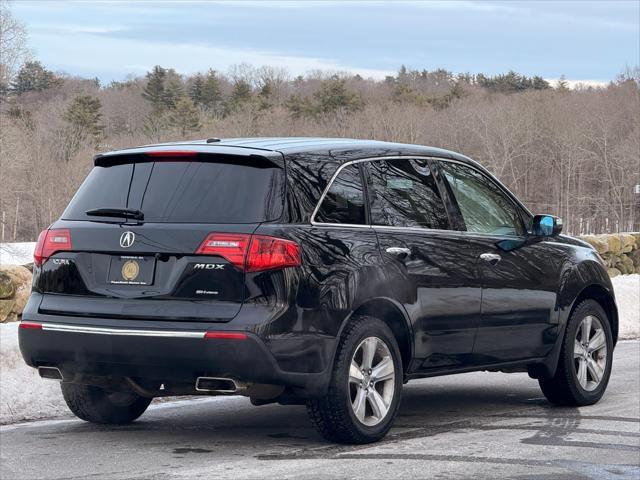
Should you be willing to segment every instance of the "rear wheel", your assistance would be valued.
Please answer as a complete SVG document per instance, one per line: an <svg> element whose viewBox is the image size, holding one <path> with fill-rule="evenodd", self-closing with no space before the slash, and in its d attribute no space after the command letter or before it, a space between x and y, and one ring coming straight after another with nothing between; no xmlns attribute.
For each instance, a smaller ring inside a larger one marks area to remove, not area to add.
<svg viewBox="0 0 640 480"><path fill-rule="evenodd" d="M550 379L539 379L542 391L549 401L558 405L573 406L589 405L598 402L605 392L611 372L613 345L611 329L606 314L600 305L592 300L587 300L580 303L573 312L568 322L557 369L555 375Z"/></svg>
<svg viewBox="0 0 640 480"><path fill-rule="evenodd" d="M362 316L352 319L340 340L327 396L309 401L307 407L310 418L323 436L329 440L344 443L367 443L377 441L388 432L397 412L402 386L402 364L399 350L394 335L383 321L370 317Z"/></svg>
<svg viewBox="0 0 640 480"><path fill-rule="evenodd" d="M61 387L63 396L68 407L78 418L92 423L107 424L126 424L132 422L145 412L152 399L141 397L135 393L121 392L110 392L98 387L92 386L68 383L62 383Z"/></svg>

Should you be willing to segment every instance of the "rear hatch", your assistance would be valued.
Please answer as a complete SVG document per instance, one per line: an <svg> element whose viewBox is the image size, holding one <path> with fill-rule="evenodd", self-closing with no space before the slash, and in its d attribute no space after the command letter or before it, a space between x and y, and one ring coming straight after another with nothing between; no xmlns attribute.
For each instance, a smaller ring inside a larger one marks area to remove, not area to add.
<svg viewBox="0 0 640 480"><path fill-rule="evenodd" d="M261 223L279 219L283 210L285 180L282 156L264 152L269 156L214 154L165 148L96 158L96 164L61 217L40 240L46 259L36 273L35 289L45 294L39 308L42 313L116 318L218 321L230 321L238 312L246 296L244 256L253 233Z"/></svg>

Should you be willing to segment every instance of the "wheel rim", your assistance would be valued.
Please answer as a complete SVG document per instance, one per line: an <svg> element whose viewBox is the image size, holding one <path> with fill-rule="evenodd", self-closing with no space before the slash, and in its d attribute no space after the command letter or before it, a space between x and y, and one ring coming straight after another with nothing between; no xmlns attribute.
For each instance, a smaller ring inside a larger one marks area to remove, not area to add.
<svg viewBox="0 0 640 480"><path fill-rule="evenodd" d="M349 383L350 403L356 418L365 425L374 426L382 422L388 413L395 393L395 366L388 346L380 339L376 337L368 337L361 342L355 350L350 366Z"/></svg>
<svg viewBox="0 0 640 480"><path fill-rule="evenodd" d="M576 332L576 336L574 342L574 364L576 376L579 383L582 388L587 391L593 391L598 387L604 376L607 364L607 354L606 335L601 322L598 318L592 315L588 315L581 322Z"/></svg>

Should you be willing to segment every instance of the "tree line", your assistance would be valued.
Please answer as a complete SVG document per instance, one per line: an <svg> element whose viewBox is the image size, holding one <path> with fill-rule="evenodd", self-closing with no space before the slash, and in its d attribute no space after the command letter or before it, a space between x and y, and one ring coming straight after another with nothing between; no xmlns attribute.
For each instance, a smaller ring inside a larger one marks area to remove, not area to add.
<svg viewBox="0 0 640 480"><path fill-rule="evenodd" d="M634 186L640 184L640 68L628 68L603 88L569 88L564 78L551 84L539 76L526 76L513 71L497 75L476 74L400 67L397 73L379 81L343 72L314 71L302 76L292 76L284 68L241 64L222 72L212 69L185 76L168 67L156 66L144 75L102 85L98 79L87 79L51 71L31 56L23 54L21 62L3 53L12 63L0 63L0 210L3 241L34 240L39 232L58 217L91 167L94 153L155 142L212 137L281 136L316 136L366 138L429 145L456 150L477 160L498 176L535 213L552 213L564 218L566 231L577 234L640 230L640 194L634 194Z"/></svg>

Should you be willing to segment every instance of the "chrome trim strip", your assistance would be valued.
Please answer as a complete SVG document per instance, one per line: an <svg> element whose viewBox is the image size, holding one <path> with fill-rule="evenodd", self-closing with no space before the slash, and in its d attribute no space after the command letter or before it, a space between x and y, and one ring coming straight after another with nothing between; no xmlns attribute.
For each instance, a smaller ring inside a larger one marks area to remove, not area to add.
<svg viewBox="0 0 640 480"><path fill-rule="evenodd" d="M52 323L42 323L42 330L48 331L74 333L82 333L103 335L126 336L157 337L186 338L204 338L206 331L178 331L156 330L148 330L117 328L113 328L86 326L58 324Z"/></svg>

